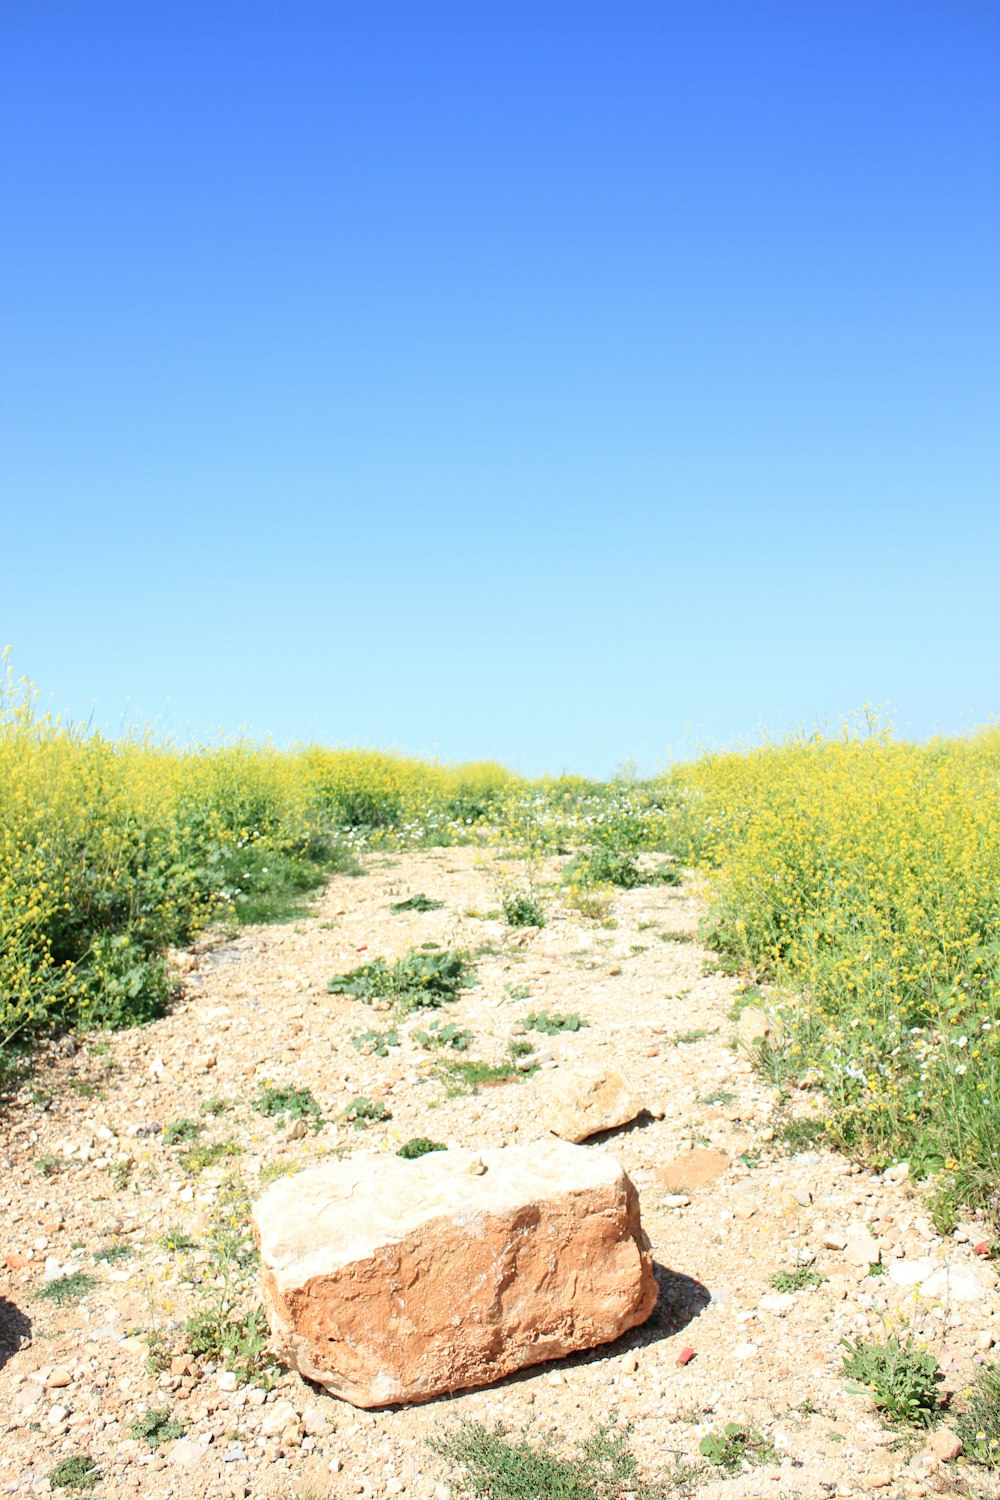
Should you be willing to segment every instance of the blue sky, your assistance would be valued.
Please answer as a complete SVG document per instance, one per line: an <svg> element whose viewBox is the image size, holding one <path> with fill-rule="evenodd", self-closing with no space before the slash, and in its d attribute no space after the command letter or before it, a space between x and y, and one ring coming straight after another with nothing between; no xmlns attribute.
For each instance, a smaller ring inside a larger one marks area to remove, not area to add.
<svg viewBox="0 0 1000 1500"><path fill-rule="evenodd" d="M865 702L887 704L905 733L968 730L1000 709L1000 279L1000 9L978 0L677 0L673 3L212 0L127 3L7 0L0 11L0 248L3 546L0 637L49 705L112 730L139 718L182 740L236 732L503 760L521 770L608 773L625 758L650 767L692 747L839 719Z"/></svg>

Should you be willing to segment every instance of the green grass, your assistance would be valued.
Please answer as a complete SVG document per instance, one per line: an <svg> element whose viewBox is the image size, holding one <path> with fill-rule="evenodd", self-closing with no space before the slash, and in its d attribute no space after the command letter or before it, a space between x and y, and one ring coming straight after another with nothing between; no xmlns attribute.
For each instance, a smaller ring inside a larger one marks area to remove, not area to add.
<svg viewBox="0 0 1000 1500"><path fill-rule="evenodd" d="M77 1302L89 1292L96 1284L95 1278L90 1274L82 1271L78 1271L43 1283L35 1294L38 1299L52 1302L59 1306L65 1306Z"/></svg>
<svg viewBox="0 0 1000 1500"><path fill-rule="evenodd" d="M232 851L223 861L222 886L231 892L232 910L238 924L249 925L290 922L307 914L310 901L319 895L327 879L334 873L356 875L361 873L361 866L355 855L335 838L330 838L314 858L301 852L288 853L268 847L255 845Z"/></svg>
<svg viewBox="0 0 1000 1500"><path fill-rule="evenodd" d="M966 1457L975 1463L992 1470L1000 1470L1000 1365L984 1364L978 1371L972 1389L966 1394L963 1407L954 1425L956 1433L964 1445Z"/></svg>
<svg viewBox="0 0 1000 1500"><path fill-rule="evenodd" d="M103 1262L110 1265L115 1265L132 1258L134 1254L132 1247L122 1241L116 1241L100 1248L94 1253L94 1261Z"/></svg>
<svg viewBox="0 0 1000 1500"><path fill-rule="evenodd" d="M526 1432L513 1436L505 1433L500 1423L491 1426L466 1420L444 1435L430 1440L431 1448L461 1475L461 1490L479 1500L570 1500L621 1500L628 1494L636 1500L663 1500L678 1493L675 1483L647 1481L640 1474L630 1443L630 1428L608 1423L598 1426L573 1454L560 1454L549 1437L532 1442Z"/></svg>
<svg viewBox="0 0 1000 1500"><path fill-rule="evenodd" d="M435 1068L435 1075L444 1083L446 1096L450 1098L463 1094L474 1095L484 1086L493 1086L518 1081L525 1076L517 1068L513 1060L494 1064L472 1059L455 1059L447 1058L440 1061Z"/></svg>
<svg viewBox="0 0 1000 1500"><path fill-rule="evenodd" d="M472 969L467 954L460 952L412 950L394 963L378 958L343 975L334 976L328 983L328 990L355 998L369 1004L391 1009L403 1016L421 1008L435 1008L457 999L459 994L472 981Z"/></svg>

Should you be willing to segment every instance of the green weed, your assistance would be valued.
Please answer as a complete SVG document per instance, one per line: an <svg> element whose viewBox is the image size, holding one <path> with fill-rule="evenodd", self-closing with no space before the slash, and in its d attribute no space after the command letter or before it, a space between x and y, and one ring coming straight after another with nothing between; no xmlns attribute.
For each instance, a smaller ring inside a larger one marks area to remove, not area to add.
<svg viewBox="0 0 1000 1500"><path fill-rule="evenodd" d="M502 906L505 919L509 926L518 927L541 927L545 925L545 916L544 909L538 898L529 892L509 892L503 899Z"/></svg>
<svg viewBox="0 0 1000 1500"><path fill-rule="evenodd" d="M993 1364L983 1364L978 1371L972 1388L967 1392L963 1408L954 1425L956 1433L963 1443L966 1457L979 1465L995 1470L1000 1469L1000 1366Z"/></svg>
<svg viewBox="0 0 1000 1500"><path fill-rule="evenodd" d="M199 1114L209 1117L217 1117L227 1113L233 1106L232 1101L222 1096L209 1096L201 1100L199 1107Z"/></svg>
<svg viewBox="0 0 1000 1500"><path fill-rule="evenodd" d="M755 1429L736 1422L725 1423L720 1431L712 1431L704 1435L699 1442L699 1452L713 1466L721 1469L727 1474L736 1474L747 1463L756 1465L775 1462L778 1456L772 1442Z"/></svg>
<svg viewBox="0 0 1000 1500"><path fill-rule="evenodd" d="M200 1144L182 1153L179 1157L179 1164L184 1171L192 1175L196 1175L223 1160L242 1154L242 1148L233 1141L226 1140L220 1142Z"/></svg>
<svg viewBox="0 0 1000 1500"><path fill-rule="evenodd" d="M391 1048L399 1047L399 1032L394 1028L383 1033L369 1028L363 1032L355 1034L351 1038L352 1047L364 1055L383 1057L387 1056Z"/></svg>
<svg viewBox="0 0 1000 1500"><path fill-rule="evenodd" d="M254 1105L255 1112L268 1117L282 1116L293 1120L302 1118L310 1121L316 1131L322 1127L323 1117L318 1103L309 1088L298 1088L290 1085L281 1087L273 1086L263 1086Z"/></svg>
<svg viewBox="0 0 1000 1500"><path fill-rule="evenodd" d="M413 1039L424 1049L448 1048L457 1051L467 1051L473 1039L473 1032L459 1028L455 1023L443 1023L439 1021L431 1021L427 1030L418 1030L413 1033Z"/></svg>
<svg viewBox="0 0 1000 1500"><path fill-rule="evenodd" d="M449 1058L441 1060L435 1067L435 1074L444 1083L446 1096L450 1098L465 1094L474 1095L483 1087L490 1087L519 1080L524 1075L519 1072L513 1060L494 1064L472 1059L462 1060Z"/></svg>
<svg viewBox="0 0 1000 1500"><path fill-rule="evenodd" d="M781 1293L795 1293L821 1284L826 1281L826 1277L813 1271L810 1265L800 1265L789 1271L779 1271L770 1278L770 1285L777 1291Z"/></svg>
<svg viewBox="0 0 1000 1500"><path fill-rule="evenodd" d="M173 1419L169 1410L165 1408L149 1408L142 1414L131 1421L128 1428L130 1437L146 1444L149 1449L154 1450L163 1443L182 1436L184 1431L183 1424Z"/></svg>
<svg viewBox="0 0 1000 1500"><path fill-rule="evenodd" d="M530 1013L524 1018L523 1023L526 1029L549 1035L565 1032L577 1032L590 1024L577 1013L550 1013L546 1010Z"/></svg>
<svg viewBox="0 0 1000 1500"><path fill-rule="evenodd" d="M189 1118L182 1118L165 1126L161 1135L162 1142L167 1145L171 1145L192 1140L205 1129L204 1124Z"/></svg>
<svg viewBox="0 0 1000 1500"><path fill-rule="evenodd" d="M96 1486L99 1478L99 1469L94 1459L88 1454L79 1454L64 1458L51 1470L47 1477L50 1489L65 1489L80 1492L92 1491Z"/></svg>
<svg viewBox="0 0 1000 1500"><path fill-rule="evenodd" d="M393 903L390 908L393 913L416 912L427 912L442 909L445 904L441 901L431 898L422 893L417 893L405 900Z"/></svg>
<svg viewBox="0 0 1000 1500"><path fill-rule="evenodd" d="M858 1339L854 1341L844 1338L841 1342L846 1351L842 1365L842 1373L850 1381L867 1388L877 1406L890 1419L914 1425L928 1426L938 1414L940 1366L930 1353L915 1346L911 1334L903 1338L891 1334L883 1343Z"/></svg>
<svg viewBox="0 0 1000 1500"><path fill-rule="evenodd" d="M345 994L380 1008L392 1008L397 1014L404 1015L421 1008L436 1008L457 998L461 990L470 984L472 972L468 956L460 952L423 952L413 950L391 965L380 957L346 974L332 977L327 986L331 992Z"/></svg>
<svg viewBox="0 0 1000 1500"><path fill-rule="evenodd" d="M96 1285L95 1278L90 1274L82 1271L78 1271L43 1283L35 1294L38 1299L54 1302L58 1306L64 1306L80 1300Z"/></svg>
<svg viewBox="0 0 1000 1500"><path fill-rule="evenodd" d="M194 1249L197 1247L197 1242L183 1227L174 1225L170 1227L158 1237L157 1243L169 1251L176 1252Z"/></svg>
<svg viewBox="0 0 1000 1500"><path fill-rule="evenodd" d="M391 1115L386 1105L380 1101L374 1101L359 1095L345 1107L341 1117L342 1121L358 1130L366 1128L368 1124L390 1120Z"/></svg>
<svg viewBox="0 0 1000 1500"><path fill-rule="evenodd" d="M448 1150L443 1143L436 1142L425 1137L414 1137L407 1141L397 1150L396 1155L404 1159L416 1159L426 1154L434 1152Z"/></svg>

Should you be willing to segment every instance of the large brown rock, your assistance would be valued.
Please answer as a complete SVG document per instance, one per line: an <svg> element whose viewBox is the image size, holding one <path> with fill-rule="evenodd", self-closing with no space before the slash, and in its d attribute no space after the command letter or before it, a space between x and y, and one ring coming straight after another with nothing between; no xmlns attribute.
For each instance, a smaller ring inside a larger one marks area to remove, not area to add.
<svg viewBox="0 0 1000 1500"><path fill-rule="evenodd" d="M538 1084L542 1100L542 1118L550 1131L567 1141L579 1143L595 1134L630 1123L644 1111L645 1105L628 1080L615 1069L599 1064L561 1067L547 1074Z"/></svg>
<svg viewBox="0 0 1000 1500"><path fill-rule="evenodd" d="M277 1353L300 1373L357 1406L372 1407L416 1401L494 1381L520 1368L613 1340L648 1316L658 1297L648 1242L641 1228L637 1190L612 1156L554 1140L504 1150L436 1152L410 1162L393 1156L369 1156L331 1163L276 1182L253 1208L254 1231L261 1252L263 1297Z"/></svg>

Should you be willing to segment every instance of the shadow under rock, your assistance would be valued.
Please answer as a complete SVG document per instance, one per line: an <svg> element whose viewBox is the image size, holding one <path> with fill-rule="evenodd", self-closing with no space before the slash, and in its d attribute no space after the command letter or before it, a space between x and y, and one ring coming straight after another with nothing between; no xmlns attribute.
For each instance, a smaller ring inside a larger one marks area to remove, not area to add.
<svg viewBox="0 0 1000 1500"><path fill-rule="evenodd" d="M17 1305L0 1296L0 1370L12 1356L31 1343L32 1325L30 1319Z"/></svg>

